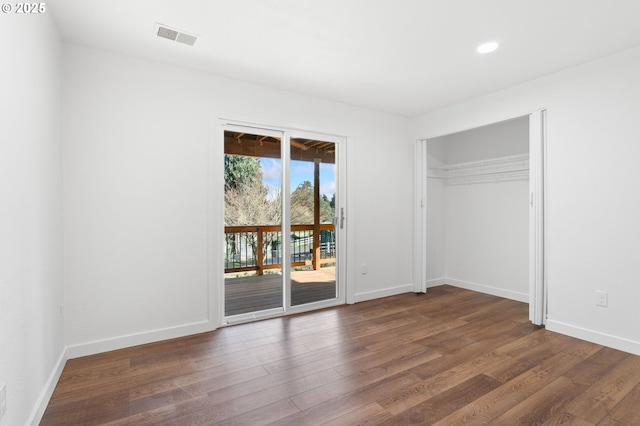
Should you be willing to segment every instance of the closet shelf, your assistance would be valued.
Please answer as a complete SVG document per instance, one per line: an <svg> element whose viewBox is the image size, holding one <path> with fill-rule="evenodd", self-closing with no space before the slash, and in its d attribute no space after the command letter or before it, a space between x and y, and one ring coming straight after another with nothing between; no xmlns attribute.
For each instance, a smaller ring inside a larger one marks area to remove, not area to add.
<svg viewBox="0 0 640 426"><path fill-rule="evenodd" d="M431 168L428 169L427 178L442 179L445 185L472 183L492 182L527 179L529 174L529 155L526 154L512 156L502 157L478 161L454 164Z"/></svg>

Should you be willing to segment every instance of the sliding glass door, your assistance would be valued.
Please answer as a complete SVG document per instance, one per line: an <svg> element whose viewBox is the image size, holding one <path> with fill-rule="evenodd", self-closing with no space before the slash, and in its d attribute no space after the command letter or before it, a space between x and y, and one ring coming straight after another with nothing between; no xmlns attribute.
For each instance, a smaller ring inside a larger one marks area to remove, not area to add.
<svg viewBox="0 0 640 426"><path fill-rule="evenodd" d="M282 311L284 307L284 283L282 277L282 181L281 177L282 163L281 156L282 134L277 132L236 129L224 130L224 245L225 249L224 260L224 316L228 317L264 311Z"/></svg>
<svg viewBox="0 0 640 426"><path fill-rule="evenodd" d="M300 138L290 138L290 195L289 199L290 213L291 247L292 251L290 281L291 305L295 306L337 298L336 266L337 258L336 233L336 143L321 140Z"/></svg>
<svg viewBox="0 0 640 426"><path fill-rule="evenodd" d="M345 212L340 205L337 161L340 143L314 134L295 134L284 131L250 128L230 124L223 126L224 138L224 322L228 323L344 303L344 294L339 285L341 238L339 212Z"/></svg>

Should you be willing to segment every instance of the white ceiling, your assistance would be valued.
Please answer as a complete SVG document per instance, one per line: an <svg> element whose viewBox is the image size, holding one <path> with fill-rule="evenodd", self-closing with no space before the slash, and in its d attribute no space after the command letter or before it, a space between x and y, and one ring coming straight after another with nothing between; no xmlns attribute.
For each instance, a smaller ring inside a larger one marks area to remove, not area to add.
<svg viewBox="0 0 640 426"><path fill-rule="evenodd" d="M46 12L51 12L65 41L194 69L222 76L411 117L432 111L619 51L640 45L640 0L257 0L49 0ZM154 30L156 22L199 35L194 47L155 37ZM494 53L482 56L474 51L479 44L491 40L500 41L500 48Z"/></svg>

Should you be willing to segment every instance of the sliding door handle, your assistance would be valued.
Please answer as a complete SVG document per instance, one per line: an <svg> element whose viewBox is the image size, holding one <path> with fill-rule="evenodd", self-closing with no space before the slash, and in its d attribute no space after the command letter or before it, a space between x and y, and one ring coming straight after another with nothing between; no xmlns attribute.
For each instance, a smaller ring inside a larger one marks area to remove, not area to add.
<svg viewBox="0 0 640 426"><path fill-rule="evenodd" d="M341 208L340 226L340 229L343 229L344 227L345 217L344 212L344 208Z"/></svg>

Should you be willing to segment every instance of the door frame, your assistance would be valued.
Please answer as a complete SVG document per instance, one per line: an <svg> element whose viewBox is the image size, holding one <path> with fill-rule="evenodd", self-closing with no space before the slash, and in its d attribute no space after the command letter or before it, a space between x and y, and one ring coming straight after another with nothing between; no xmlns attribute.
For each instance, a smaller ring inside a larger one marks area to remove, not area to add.
<svg viewBox="0 0 640 426"><path fill-rule="evenodd" d="M529 194L530 206L529 229L529 320L536 325L545 325L547 317L547 289L546 234L546 154L547 150L546 143L546 129L547 119L546 110L539 110L529 114L529 149L530 153Z"/></svg>
<svg viewBox="0 0 640 426"><path fill-rule="evenodd" d="M336 143L336 214L339 215L340 209L348 212L347 193L347 171L346 162L349 137L333 134L329 132L284 124L263 124L258 121L231 118L227 115L214 114L211 124L211 135L209 147L209 182L208 195L209 199L208 230L208 319L211 329L238 323L293 314L345 304L353 290L347 283L347 262L349 249L347 221L341 230L336 225L337 239L337 250L336 281L338 288L338 298L325 301L321 301L303 305L291 306L290 287L290 268L283 268L283 279L286 285L284 293L283 310L273 311L266 311L256 315L249 314L231 322L225 321L224 308L224 256L222 244L216 244L224 239L224 168L215 165L222 165L224 157L224 130L233 126L259 132L277 133L281 135L283 147L282 186L283 213L282 218L283 246L283 259L289 258L290 220L288 208L284 208L289 202L289 193L290 177L288 164L290 159L289 140L296 137L321 140Z"/></svg>
<svg viewBox="0 0 640 426"><path fill-rule="evenodd" d="M427 292L427 207L428 203L427 184L427 140L489 125L516 118L529 117L529 197L530 203L529 228L529 320L536 325L545 325L547 315L547 295L548 291L546 259L546 195L547 191L546 162L547 142L546 133L547 119L546 108L533 111L489 122L480 123L471 127L457 129L441 134L437 134L418 139L415 144L415 162L414 235L414 292L419 293Z"/></svg>

